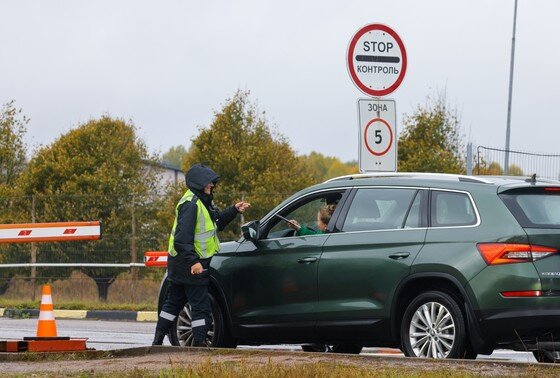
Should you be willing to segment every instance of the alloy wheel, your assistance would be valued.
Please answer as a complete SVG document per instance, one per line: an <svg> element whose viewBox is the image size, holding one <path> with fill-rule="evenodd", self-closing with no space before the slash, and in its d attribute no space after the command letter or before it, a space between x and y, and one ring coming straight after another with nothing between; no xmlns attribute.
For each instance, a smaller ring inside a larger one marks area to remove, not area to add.
<svg viewBox="0 0 560 378"><path fill-rule="evenodd" d="M415 312L411 320L409 330L409 336L410 344L414 352L417 357L438 358L445 358L449 355L454 343L456 334L455 323L452 315L447 307L437 302L427 302L420 306Z"/></svg>
<svg viewBox="0 0 560 378"><path fill-rule="evenodd" d="M192 323L191 306L188 304L184 306L184 307L179 314L177 320L177 325L176 329L177 333L177 337L181 346L193 346L194 340L192 329ZM206 337L206 342L208 346L212 346L212 341L214 337L214 314L211 315L212 321L210 325L209 325Z"/></svg>

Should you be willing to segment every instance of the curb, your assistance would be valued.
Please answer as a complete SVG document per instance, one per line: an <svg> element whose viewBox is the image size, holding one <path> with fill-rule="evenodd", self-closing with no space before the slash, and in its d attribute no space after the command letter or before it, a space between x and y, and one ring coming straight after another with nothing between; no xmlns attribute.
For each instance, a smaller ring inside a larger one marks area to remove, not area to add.
<svg viewBox="0 0 560 378"><path fill-rule="evenodd" d="M139 322L156 322L158 317L156 311L119 311L97 310L54 310L54 314L55 318L66 319L79 319L102 320L136 321ZM0 308L0 317L15 318L37 318L39 315L39 310L35 309Z"/></svg>

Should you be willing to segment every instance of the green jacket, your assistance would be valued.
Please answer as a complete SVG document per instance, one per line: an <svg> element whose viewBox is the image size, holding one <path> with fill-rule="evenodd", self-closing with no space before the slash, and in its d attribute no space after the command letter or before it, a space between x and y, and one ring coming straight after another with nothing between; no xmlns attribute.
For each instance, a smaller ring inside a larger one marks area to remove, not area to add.
<svg viewBox="0 0 560 378"><path fill-rule="evenodd" d="M318 234L324 234L324 232L320 230L314 230L304 226L302 227L300 227L297 231L297 236L313 235Z"/></svg>

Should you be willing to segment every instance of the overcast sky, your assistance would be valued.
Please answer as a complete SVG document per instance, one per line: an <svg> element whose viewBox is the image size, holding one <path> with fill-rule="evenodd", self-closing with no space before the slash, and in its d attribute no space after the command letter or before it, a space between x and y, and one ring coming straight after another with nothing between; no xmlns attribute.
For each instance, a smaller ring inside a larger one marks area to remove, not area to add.
<svg viewBox="0 0 560 378"><path fill-rule="evenodd" d="M316 151L348 161L357 159L358 143L357 99L365 97L353 84L348 74L345 59L348 45L355 32L368 23L383 23L393 28L404 42L408 56L408 71L399 89L388 97L396 100L398 130L402 129L403 114L410 114L431 95L445 88L450 104L458 109L465 139L479 145L503 147L505 142L509 70L514 0L276 1L138 1L73 1L0 0L0 104L14 99L31 121L28 127L29 145L47 144L80 123L104 114L133 120L151 150L164 152L176 144L189 145L199 126L208 126L215 111L239 89L250 90L252 98L283 135L287 136L298 153ZM560 98L560 21L560 0L519 0L510 148L538 152L559 152L558 102Z"/></svg>

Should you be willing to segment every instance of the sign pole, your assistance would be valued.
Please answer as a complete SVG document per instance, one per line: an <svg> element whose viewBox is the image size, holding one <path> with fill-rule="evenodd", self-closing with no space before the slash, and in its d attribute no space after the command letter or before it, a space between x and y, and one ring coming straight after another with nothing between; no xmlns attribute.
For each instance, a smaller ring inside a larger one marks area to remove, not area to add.
<svg viewBox="0 0 560 378"><path fill-rule="evenodd" d="M394 92L403 81L407 68L407 55L403 42L396 32L388 26L376 23L364 26L354 34L349 44L347 52L347 66L350 77L357 88L365 94L374 98L358 99L359 142L359 166L360 172L373 171L384 172L397 170L397 155L396 104L394 100L387 100L380 98Z"/></svg>
<svg viewBox="0 0 560 378"><path fill-rule="evenodd" d="M510 139L511 110L512 106L513 75L514 71L515 42L516 27L517 7L517 0L515 0L514 7L513 31L512 38L511 56L510 65L509 89L508 100L508 109L507 118L506 135L505 152L504 171L504 175L508 176L509 172L509 161Z"/></svg>

